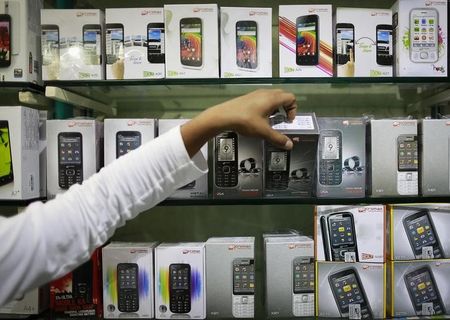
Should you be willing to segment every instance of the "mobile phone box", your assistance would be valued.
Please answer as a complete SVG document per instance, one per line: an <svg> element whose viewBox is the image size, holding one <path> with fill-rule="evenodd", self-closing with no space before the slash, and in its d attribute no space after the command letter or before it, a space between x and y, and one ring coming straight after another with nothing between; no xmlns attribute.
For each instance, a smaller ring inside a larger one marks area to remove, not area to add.
<svg viewBox="0 0 450 320"><path fill-rule="evenodd" d="M165 50L164 41L164 19L163 8L105 8L105 15L106 22L105 31L106 59L106 79L153 79L165 77L164 54ZM158 55L152 52L159 51Z"/></svg>
<svg viewBox="0 0 450 320"><path fill-rule="evenodd" d="M268 8L220 7L220 14L221 62L221 78L227 78L272 77L272 8Z"/></svg>
<svg viewBox="0 0 450 320"><path fill-rule="evenodd" d="M314 230L316 259L318 261L337 261L350 262L381 263L385 262L385 232L386 228L385 221L385 209L383 205L365 205L354 206L332 205L315 206ZM345 244L340 245L341 241Z"/></svg>

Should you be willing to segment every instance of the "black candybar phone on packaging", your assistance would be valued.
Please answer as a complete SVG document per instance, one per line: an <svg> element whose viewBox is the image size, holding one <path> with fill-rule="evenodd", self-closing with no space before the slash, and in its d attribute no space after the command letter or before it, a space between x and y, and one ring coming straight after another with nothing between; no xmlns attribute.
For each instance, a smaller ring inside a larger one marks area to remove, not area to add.
<svg viewBox="0 0 450 320"><path fill-rule="evenodd" d="M170 311L173 313L189 313L191 310L191 268L189 264L177 263L175 264L170 264L169 269L169 285L170 307Z"/></svg>
<svg viewBox="0 0 450 320"><path fill-rule="evenodd" d="M139 269L137 263L118 263L117 266L118 299L118 310L121 312L137 312L139 309Z"/></svg>
<svg viewBox="0 0 450 320"><path fill-rule="evenodd" d="M328 250L332 251L324 254L333 261L346 261L346 254L350 254L354 255L354 262L358 262L358 253L354 220L353 218L353 214L349 212L339 212L328 215L327 222L328 232L329 245ZM325 221L321 219L321 224ZM327 249L328 241L325 247Z"/></svg>
<svg viewBox="0 0 450 320"><path fill-rule="evenodd" d="M63 189L67 189L73 184L77 183L81 184L83 180L83 169L82 138L82 134L79 132L62 132L58 134L58 177L59 187Z"/></svg>
<svg viewBox="0 0 450 320"><path fill-rule="evenodd" d="M238 138L237 133L229 131L231 132L225 132L215 137L215 143L216 162L215 167L215 183L217 187L224 188L232 188L238 185Z"/></svg>
<svg viewBox="0 0 450 320"><path fill-rule="evenodd" d="M323 130L320 132L319 153L319 183L322 185L340 185L342 182L342 135L340 131L336 130Z"/></svg>

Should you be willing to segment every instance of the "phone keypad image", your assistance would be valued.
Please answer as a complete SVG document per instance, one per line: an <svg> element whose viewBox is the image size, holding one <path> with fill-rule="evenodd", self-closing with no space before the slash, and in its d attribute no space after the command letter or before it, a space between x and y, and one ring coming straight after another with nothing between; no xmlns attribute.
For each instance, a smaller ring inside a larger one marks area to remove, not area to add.
<svg viewBox="0 0 450 320"><path fill-rule="evenodd" d="M295 259L293 263L293 314L295 316L314 316L314 285L315 277L314 262L310 259Z"/></svg>
<svg viewBox="0 0 450 320"><path fill-rule="evenodd" d="M138 311L139 307L138 282L138 265L134 263L121 263L117 265L118 289L118 310L121 312L134 312Z"/></svg>
<svg viewBox="0 0 450 320"><path fill-rule="evenodd" d="M253 259L236 259L233 263L233 290L232 313L234 317L241 318L254 318L254 304L255 282L255 268Z"/></svg>
<svg viewBox="0 0 450 320"><path fill-rule="evenodd" d="M217 157L215 177L215 184L219 187L229 188L237 186L238 182L237 148L237 135L234 133L224 133L226 134L216 137L216 157Z"/></svg>
<svg viewBox="0 0 450 320"><path fill-rule="evenodd" d="M284 190L288 188L289 180L289 176L288 172L289 168L288 159L289 155L287 151L271 151L269 157L269 163L267 168L268 170L266 180L266 188L270 190Z"/></svg>
<svg viewBox="0 0 450 320"><path fill-rule="evenodd" d="M65 136L62 134L60 134L59 139L59 185L62 188L68 189L71 185L78 183L81 184L83 180L82 163L82 145L81 136Z"/></svg>
<svg viewBox="0 0 450 320"><path fill-rule="evenodd" d="M320 150L319 173L319 180L320 184L325 185L340 185L342 182L342 170L341 147L342 144L341 139L341 135L338 131L336 134L330 134L326 133L322 136L320 142Z"/></svg>
<svg viewBox="0 0 450 320"><path fill-rule="evenodd" d="M190 265L186 264L171 264L169 267L170 279L169 277L170 300L170 311L173 313L189 313L191 310L191 305L190 284L191 274Z"/></svg>
<svg viewBox="0 0 450 320"><path fill-rule="evenodd" d="M404 195L413 195L418 193L418 169L419 165L418 154L418 147L417 136L413 135L408 136L399 136L397 141L398 145L398 165L397 186L397 190L399 194Z"/></svg>

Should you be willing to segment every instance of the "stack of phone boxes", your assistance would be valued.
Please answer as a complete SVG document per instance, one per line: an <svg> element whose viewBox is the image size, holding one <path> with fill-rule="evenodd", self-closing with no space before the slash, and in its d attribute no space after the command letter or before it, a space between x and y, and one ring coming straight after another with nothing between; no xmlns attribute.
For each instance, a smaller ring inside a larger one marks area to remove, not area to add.
<svg viewBox="0 0 450 320"><path fill-rule="evenodd" d="M106 79L144 79L165 78L165 73L164 62L165 62L164 29L164 20L163 7L159 8L117 8L105 10L106 27L105 31L106 59Z"/></svg>
<svg viewBox="0 0 450 320"><path fill-rule="evenodd" d="M66 275L57 280L50 282L50 309L52 316L59 317L78 317L85 318L89 317L101 318L103 309L102 302L102 287L101 248L97 248L93 253L90 260Z"/></svg>
<svg viewBox="0 0 450 320"><path fill-rule="evenodd" d="M103 41L104 14L101 10L87 9L43 9L41 12L41 30L42 72L43 80L100 80L104 79L104 63L105 59Z"/></svg>
<svg viewBox="0 0 450 320"><path fill-rule="evenodd" d="M273 145L266 141L264 143L264 197L269 198L310 198L314 193L315 183L314 185L317 156L317 149L319 134L319 130L315 114L313 113L299 113L292 122L285 122L286 119L282 116L276 116L271 118L271 122L272 128L288 136L293 141L293 148L289 150L282 149Z"/></svg>
<svg viewBox="0 0 450 320"><path fill-rule="evenodd" d="M126 317L141 318L154 318L154 288L153 251L157 243L135 243L113 242L102 249L103 275L103 306L104 318L110 319L114 319Z"/></svg>
<svg viewBox="0 0 450 320"><path fill-rule="evenodd" d="M195 242L193 243L163 243L155 248L155 317L158 319L184 319L187 317L197 319L202 319L206 318L206 299L205 288L206 284L205 271L205 243Z"/></svg>
<svg viewBox="0 0 450 320"><path fill-rule="evenodd" d="M64 192L71 186L76 183L80 184L99 170L102 164L103 143L103 123L94 120L82 119L71 119L67 120L47 120L47 196L49 199L54 198L56 194Z"/></svg>
<svg viewBox="0 0 450 320"><path fill-rule="evenodd" d="M206 243L206 292L207 296L206 305L207 318L254 318L255 302L255 237L214 237L208 239Z"/></svg>
<svg viewBox="0 0 450 320"><path fill-rule="evenodd" d="M314 240L308 237L292 234L263 234L265 263L265 307L267 317L271 318L314 317L315 313L314 302L315 275L314 260Z"/></svg>
<svg viewBox="0 0 450 320"><path fill-rule="evenodd" d="M366 124L362 118L323 118L319 117L318 122L320 130L318 158L317 173L317 187L316 194L318 198L363 198L365 195L367 166L366 168L366 145L365 138Z"/></svg>
<svg viewBox="0 0 450 320"><path fill-rule="evenodd" d="M315 245L317 265L316 269L316 316L323 317L339 317L361 319L385 318L386 314L385 292L386 288L385 283L385 210L383 205L369 205L367 206L317 206L315 210Z"/></svg>
<svg viewBox="0 0 450 320"><path fill-rule="evenodd" d="M441 318L450 315L450 289L448 282L450 275L450 239L446 236L450 225L450 204L406 204L404 205L391 205L388 209L388 232L390 236L388 250L388 269L390 290L388 290L388 313L393 317L434 316Z"/></svg>
<svg viewBox="0 0 450 320"><path fill-rule="evenodd" d="M208 175L206 174L180 188L169 196L169 199L204 199L208 198ZM187 119L159 119L158 122L158 135L162 135L175 128L182 125L190 120ZM200 150L198 155L202 155L206 160L208 155L208 144L205 144Z"/></svg>

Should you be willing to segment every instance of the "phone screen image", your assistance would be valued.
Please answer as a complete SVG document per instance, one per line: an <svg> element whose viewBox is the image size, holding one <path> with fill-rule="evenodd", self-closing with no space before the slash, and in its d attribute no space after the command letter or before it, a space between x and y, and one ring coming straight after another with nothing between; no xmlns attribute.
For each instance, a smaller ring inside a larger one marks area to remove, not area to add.
<svg viewBox="0 0 450 320"><path fill-rule="evenodd" d="M436 10L432 9L417 9L411 11L410 32L410 38L411 60L414 62L434 62L438 60L438 14Z"/></svg>
<svg viewBox="0 0 450 320"><path fill-rule="evenodd" d="M57 25L53 26L43 25L42 27L41 34L42 52L43 56L42 57L43 61L42 62L44 66L49 65L58 60L59 60L59 51L60 47L59 38L59 31Z"/></svg>
<svg viewBox="0 0 450 320"><path fill-rule="evenodd" d="M330 223L329 228L330 226L331 240L331 245L338 248L344 245L354 245L355 241L354 242L354 237L352 221L349 217L344 217L340 218L336 218L330 219Z"/></svg>
<svg viewBox="0 0 450 320"><path fill-rule="evenodd" d="M12 161L10 139L10 134L8 125L7 121L0 121L0 185L3 185L13 181L13 176Z"/></svg>
<svg viewBox="0 0 450 320"><path fill-rule="evenodd" d="M336 34L337 43L336 41L337 46L336 51L337 49L337 58L338 56L337 63L340 64L344 64L350 61L350 50L352 50L353 54L355 53L354 48L354 28L350 27L338 27L337 30L337 36Z"/></svg>
<svg viewBox="0 0 450 320"><path fill-rule="evenodd" d="M83 180L82 157L82 135L78 132L62 132L58 134L58 152L59 174L59 186L63 189L68 189L72 185L76 183L81 183Z"/></svg>
<svg viewBox="0 0 450 320"><path fill-rule="evenodd" d="M137 131L119 131L116 135L116 158L120 158L119 157L128 153L131 151L136 149L141 146L141 133Z"/></svg>
<svg viewBox="0 0 450 320"><path fill-rule="evenodd" d="M81 159L81 137L73 137L60 135L59 144L60 157L59 159L61 164L73 164L80 165L82 160Z"/></svg>
<svg viewBox="0 0 450 320"><path fill-rule="evenodd" d="M11 62L11 23L9 15L0 15L0 67L8 67Z"/></svg>
<svg viewBox="0 0 450 320"><path fill-rule="evenodd" d="M417 136L413 135L409 136L408 135L404 136L399 136L397 140L398 146L398 171L418 171L418 145Z"/></svg>
<svg viewBox="0 0 450 320"><path fill-rule="evenodd" d="M316 44L316 29L317 27L315 22L305 22L297 24L297 56L311 56L317 54L316 49L317 45Z"/></svg>
<svg viewBox="0 0 450 320"><path fill-rule="evenodd" d="M392 35L392 30L388 29L381 28L377 28L377 63L381 65L392 65L393 48Z"/></svg>
<svg viewBox="0 0 450 320"><path fill-rule="evenodd" d="M238 22L236 25L236 60L238 67L242 68L251 69L257 69L257 26L255 22L249 21L247 22Z"/></svg>
<svg viewBox="0 0 450 320"><path fill-rule="evenodd" d="M215 183L218 187L225 188L231 188L237 186L238 182L238 169L237 152L238 144L237 139L237 134L233 132L224 132L215 138L216 150L216 156L215 179Z"/></svg>
<svg viewBox="0 0 450 320"><path fill-rule="evenodd" d="M189 18L180 20L180 52L181 64L188 66L196 67L200 67L202 64L202 25L200 19L192 18Z"/></svg>
<svg viewBox="0 0 450 320"><path fill-rule="evenodd" d="M101 31L100 26L92 25L85 25L83 28L83 42L84 60L86 64L91 65L96 65L100 64L101 36Z"/></svg>
<svg viewBox="0 0 450 320"><path fill-rule="evenodd" d="M123 58L124 52L123 48L124 44L124 34L123 27L118 25L117 26L113 25L107 25L106 38L106 64L112 64L119 60L119 59Z"/></svg>

